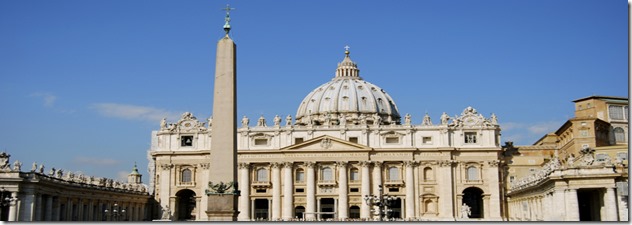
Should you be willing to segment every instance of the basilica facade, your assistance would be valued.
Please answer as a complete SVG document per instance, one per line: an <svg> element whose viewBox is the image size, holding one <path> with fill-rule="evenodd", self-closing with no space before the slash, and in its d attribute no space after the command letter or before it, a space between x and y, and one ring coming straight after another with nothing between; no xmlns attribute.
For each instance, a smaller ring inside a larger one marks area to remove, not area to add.
<svg viewBox="0 0 632 225"><path fill-rule="evenodd" d="M410 114L401 115L395 102L385 90L361 78L357 64L352 61L348 49L338 65L332 79L310 91L299 105L295 115L275 116L269 123L263 116L251 125L249 118L243 117L237 133L239 209L238 220L327 220L370 220L381 217L404 220L453 220L465 217L487 220L501 220L504 207L502 178L499 168L501 161L500 129L495 114L485 116L472 107L464 106L464 111L444 113L435 121L426 113L421 124L412 124ZM174 220L206 220L207 198L206 192L209 188L209 162L215 151L210 147L213 130L212 117L200 120L190 113L184 113L179 120L170 123L163 119L159 130L153 132L151 148L148 153L151 191L157 203L155 212L170 208ZM389 195L388 206L380 208L374 200Z"/></svg>

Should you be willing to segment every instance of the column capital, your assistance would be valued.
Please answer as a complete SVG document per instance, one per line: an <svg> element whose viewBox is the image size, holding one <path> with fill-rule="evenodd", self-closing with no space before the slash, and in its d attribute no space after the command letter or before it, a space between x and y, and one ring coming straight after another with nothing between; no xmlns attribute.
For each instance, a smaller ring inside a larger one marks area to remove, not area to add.
<svg viewBox="0 0 632 225"><path fill-rule="evenodd" d="M282 167L282 163L277 162L274 162L270 163L270 164L273 169L277 169Z"/></svg>
<svg viewBox="0 0 632 225"><path fill-rule="evenodd" d="M238 168L241 169L249 169L250 167L250 163L242 162L240 163L238 163Z"/></svg>
<svg viewBox="0 0 632 225"><path fill-rule="evenodd" d="M336 166L340 167L341 168L347 168L348 164L349 166L348 162L344 161L338 161L337 163L336 161Z"/></svg>
<svg viewBox="0 0 632 225"><path fill-rule="evenodd" d="M304 162L304 165L308 168L314 168L316 165L317 164L313 161L306 161L308 162Z"/></svg>
<svg viewBox="0 0 632 225"><path fill-rule="evenodd" d="M168 163L166 164L162 164L160 165L163 170L169 170L175 166L172 164L168 164Z"/></svg>
<svg viewBox="0 0 632 225"><path fill-rule="evenodd" d="M294 164L293 162L284 162L282 163L284 168L289 168L289 169L293 168Z"/></svg>
<svg viewBox="0 0 632 225"><path fill-rule="evenodd" d="M359 164L361 167L367 167L371 165L371 161L360 161Z"/></svg>
<svg viewBox="0 0 632 225"><path fill-rule="evenodd" d="M415 161L405 161L404 164L405 167L411 167L411 168L416 166L419 165L419 162Z"/></svg>
<svg viewBox="0 0 632 225"><path fill-rule="evenodd" d="M442 167L448 167L452 166L455 162L452 160L442 160L444 161L439 161L439 166Z"/></svg>
<svg viewBox="0 0 632 225"><path fill-rule="evenodd" d="M487 162L490 167L498 167L500 163L500 161L498 160L492 160Z"/></svg>
<svg viewBox="0 0 632 225"><path fill-rule="evenodd" d="M208 169L210 165L210 163L200 163L199 166L203 169Z"/></svg>
<svg viewBox="0 0 632 225"><path fill-rule="evenodd" d="M377 161L373 162L374 167L377 168L381 168L384 163L385 162L380 161Z"/></svg>

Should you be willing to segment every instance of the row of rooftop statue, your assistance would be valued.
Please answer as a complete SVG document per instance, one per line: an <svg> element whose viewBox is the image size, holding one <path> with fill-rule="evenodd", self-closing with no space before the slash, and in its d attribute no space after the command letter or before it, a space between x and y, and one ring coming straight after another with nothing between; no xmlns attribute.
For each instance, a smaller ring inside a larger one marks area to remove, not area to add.
<svg viewBox="0 0 632 225"><path fill-rule="evenodd" d="M47 177L65 181L83 184L90 184L103 187L122 189L131 191L146 192L146 187L141 184L136 184L124 183L108 178L89 176L87 176L79 172L74 173L70 171L64 172L64 169L59 169L51 168L47 174L44 171L45 167L43 163L38 166L37 162L33 162L30 172L46 176ZM21 172L22 164L19 160L14 160L12 169L9 160L10 155L4 152L0 153L0 171L5 172Z"/></svg>
<svg viewBox="0 0 632 225"><path fill-rule="evenodd" d="M393 120L391 116L386 116L375 113L366 115L358 113L351 113L349 114L339 113L334 114L327 113L319 115L308 115L296 121L295 125L304 125L308 126L317 125L325 126L334 125L340 126L355 125L370 125L377 126L390 124L395 125L399 123L399 119ZM499 124L496 116L493 112L488 120L479 114L471 107L467 107L460 116L449 117L444 111L440 118L440 125L449 126L462 126L464 122L463 117L467 115L476 117L476 125L487 126L495 126ZM161 130L174 130L178 127L178 123L167 124L166 117L161 120ZM206 123L196 123L191 127L202 129L205 127L210 128L212 125L212 116L208 118ZM189 112L185 112L179 121L197 120L198 119ZM421 124L423 126L433 126L430 116L426 113ZM267 127L266 118L262 115L257 121L256 127ZM282 123L282 118L277 114L273 119L273 123L275 127L280 127ZM244 115L240 122L243 128L250 126L250 119ZM411 126L411 114L406 114L404 118L404 125ZM293 119L291 115L287 115L285 119L285 126L292 126ZM452 122L448 123L451 118Z"/></svg>

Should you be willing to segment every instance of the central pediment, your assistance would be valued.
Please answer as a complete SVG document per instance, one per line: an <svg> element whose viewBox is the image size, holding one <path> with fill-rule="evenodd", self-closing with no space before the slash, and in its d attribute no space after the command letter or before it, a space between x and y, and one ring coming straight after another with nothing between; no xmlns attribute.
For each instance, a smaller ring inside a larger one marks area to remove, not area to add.
<svg viewBox="0 0 632 225"><path fill-rule="evenodd" d="M288 151L305 150L331 151L334 150L371 150L371 148L367 146L351 142L337 138L326 135L307 140L301 143L288 146L280 149L283 150Z"/></svg>

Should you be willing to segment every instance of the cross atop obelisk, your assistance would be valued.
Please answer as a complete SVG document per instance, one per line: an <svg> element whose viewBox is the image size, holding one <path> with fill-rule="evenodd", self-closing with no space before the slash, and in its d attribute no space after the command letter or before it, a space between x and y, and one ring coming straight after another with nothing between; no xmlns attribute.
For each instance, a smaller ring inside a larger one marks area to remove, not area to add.
<svg viewBox="0 0 632 225"><path fill-rule="evenodd" d="M231 28L230 23L229 25L230 19L230 12L231 10L235 10L235 8L231 8L228 3L226 6L227 7L221 10L227 11L226 12L226 13L224 29L226 33L227 36Z"/></svg>
<svg viewBox="0 0 632 225"><path fill-rule="evenodd" d="M205 191L208 197L206 213L210 221L237 221L238 209L237 211L239 193L237 183L237 148L236 105L237 101L236 96L236 46L232 39L227 35L230 29L230 19L229 12L234 9L227 5L225 9L227 11L224 28L226 32L226 36L219 40L217 46L213 103L213 118L210 157L210 162L208 171L208 186Z"/></svg>

